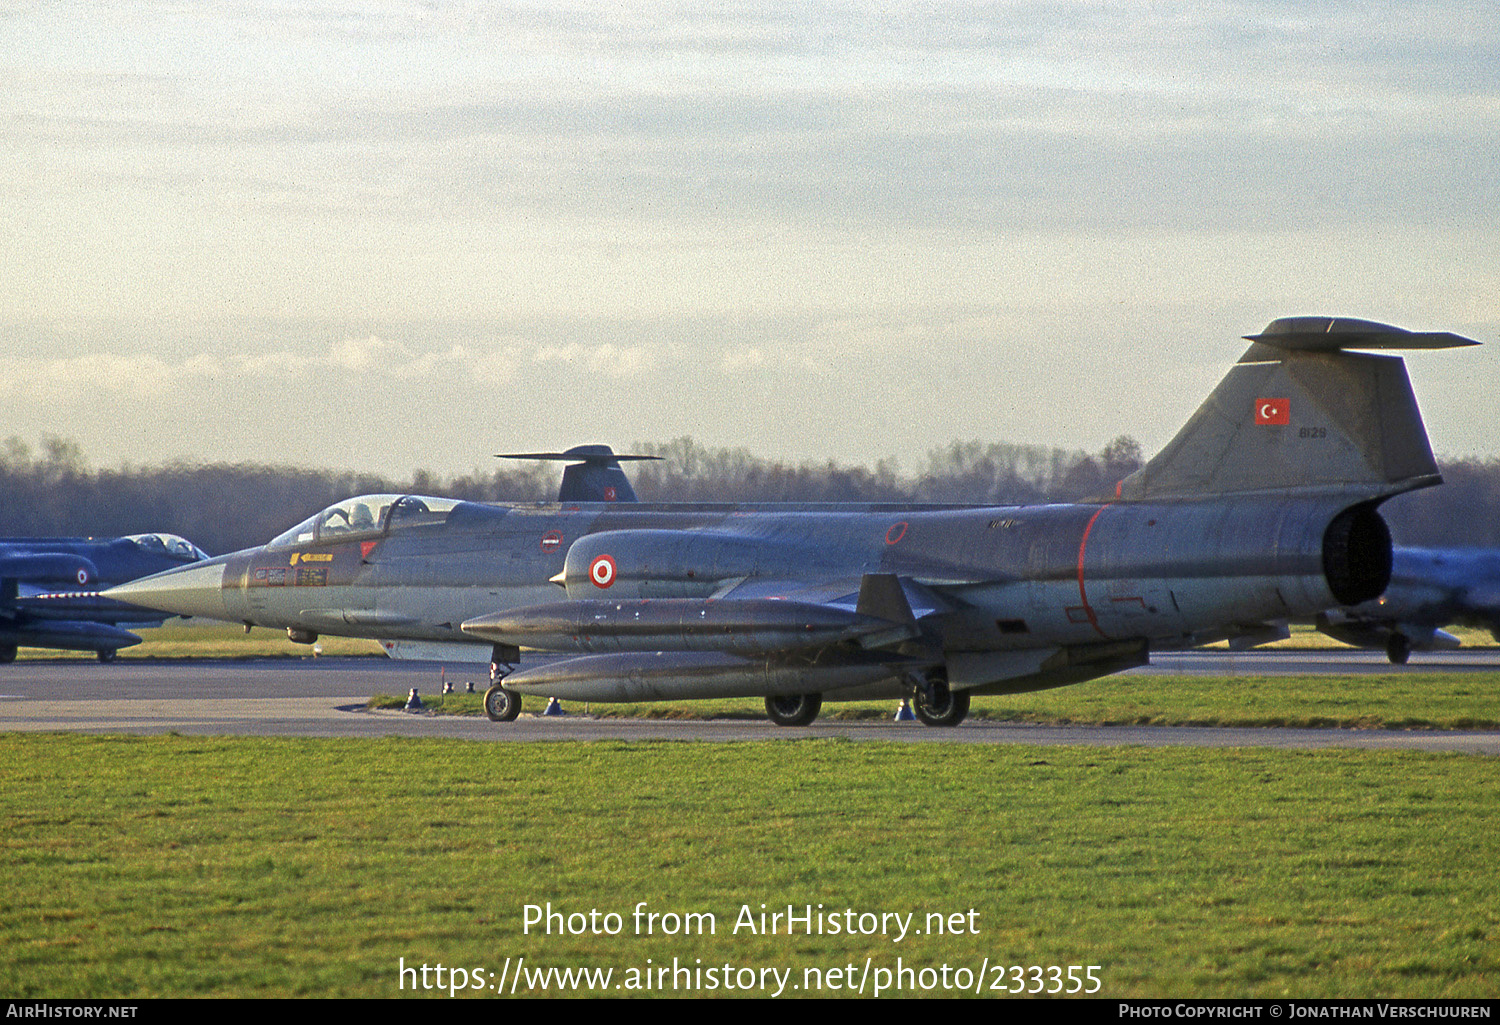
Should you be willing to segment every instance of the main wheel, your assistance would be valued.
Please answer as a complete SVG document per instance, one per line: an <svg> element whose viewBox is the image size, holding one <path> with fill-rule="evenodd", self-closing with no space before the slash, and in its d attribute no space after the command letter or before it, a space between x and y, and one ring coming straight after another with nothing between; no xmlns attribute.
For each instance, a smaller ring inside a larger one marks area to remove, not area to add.
<svg viewBox="0 0 1500 1025"><path fill-rule="evenodd" d="M952 727L962 722L969 712L971 696L968 691L951 691L945 679L932 682L932 697L928 699L926 689L918 688L911 702L912 711L925 726Z"/></svg>
<svg viewBox="0 0 1500 1025"><path fill-rule="evenodd" d="M1388 639L1386 650L1389 661L1394 664L1407 664L1411 651L1410 640L1402 633L1393 633Z"/></svg>
<svg viewBox="0 0 1500 1025"><path fill-rule="evenodd" d="M497 684L488 688L484 696L483 705L485 713L490 720L496 722L507 722L515 720L521 711L522 700L520 695Z"/></svg>
<svg viewBox="0 0 1500 1025"><path fill-rule="evenodd" d="M770 696L764 700L768 718L777 726L807 726L817 718L821 708L821 694L811 694Z"/></svg>
<svg viewBox="0 0 1500 1025"><path fill-rule="evenodd" d="M114 662L117 654L116 649L99 649L97 652L97 658L99 662L104 663Z"/></svg>

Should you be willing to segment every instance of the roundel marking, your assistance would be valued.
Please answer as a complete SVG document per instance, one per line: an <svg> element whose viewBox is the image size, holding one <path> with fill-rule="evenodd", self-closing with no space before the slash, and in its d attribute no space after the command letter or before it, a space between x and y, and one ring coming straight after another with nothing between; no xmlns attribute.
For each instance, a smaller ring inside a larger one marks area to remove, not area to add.
<svg viewBox="0 0 1500 1025"><path fill-rule="evenodd" d="M604 500L607 502L613 502L617 500L617 489L613 486L606 486L604 490Z"/></svg>
<svg viewBox="0 0 1500 1025"><path fill-rule="evenodd" d="M614 581L616 573L616 564L614 559L607 554L596 557L591 563L588 571L590 580L599 588L608 588Z"/></svg>
<svg viewBox="0 0 1500 1025"><path fill-rule="evenodd" d="M562 531L552 530L543 534L540 539L540 549L545 552L553 551L559 548L563 539Z"/></svg>
<svg viewBox="0 0 1500 1025"><path fill-rule="evenodd" d="M891 526L887 531L885 535L885 543L888 545L894 545L903 539L909 524L905 521L899 521Z"/></svg>
<svg viewBox="0 0 1500 1025"><path fill-rule="evenodd" d="M88 583L89 578L88 571L83 568L79 568L76 573L76 579L80 585L84 585Z"/></svg>

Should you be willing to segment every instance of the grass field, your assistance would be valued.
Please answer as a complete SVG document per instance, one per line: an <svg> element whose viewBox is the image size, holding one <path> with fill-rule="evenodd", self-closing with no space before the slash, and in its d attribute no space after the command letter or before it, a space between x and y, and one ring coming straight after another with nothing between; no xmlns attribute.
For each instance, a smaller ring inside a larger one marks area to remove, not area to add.
<svg viewBox="0 0 1500 1025"><path fill-rule="evenodd" d="M843 995L860 980L898 995L1070 988L1068 967L1097 965L1098 997L1500 997L1500 900L1494 869L1500 810L1493 758L1385 752L940 746L788 739L767 743L551 743L502 746L438 740L312 740L2 734L0 738L0 991L11 997L303 996L384 997L417 994L479 998L516 983L516 995L564 995L589 987L533 972L611 970L604 994L724 995L726 980L760 993ZM976 716L1026 721L1335 725L1383 728L1494 728L1500 721L1500 675L1392 672L1369 677L1116 677L1054 691L976 701ZM186 655L229 657L268 642L307 655L271 632L177 626L158 638ZM788 905L875 928L873 934L735 931L742 914L785 913ZM611 707L622 715L761 716L759 701ZM524 925L528 904L562 914L551 934ZM825 715L889 716L889 703L825 707ZM632 912L640 901L659 917L652 935L638 935ZM901 939L879 933L879 915L912 916ZM713 935L683 932L711 915ZM927 915L953 929L934 936Z"/></svg>
<svg viewBox="0 0 1500 1025"><path fill-rule="evenodd" d="M1099 965L1100 996L1499 996L1500 918L1493 867L1500 808L1492 759L1396 753L941 747L854 742L529 744L506 747L458 742L96 737L1 735L0 988L10 997L217 995L386 997L410 993L422 978L397 966L464 967L464 984L526 968L612 968L612 985L629 985L629 971L672 964L784 972L786 987L810 985L806 970L870 964L912 992L946 993L939 979L1016 987L1018 978L996 966ZM761 905L909 915L921 930L930 911L963 924L956 935L764 935L732 931L743 906L758 916ZM564 913L618 913L619 935L524 932L526 904ZM714 935L635 935L631 910L643 900L651 912L716 916Z"/></svg>

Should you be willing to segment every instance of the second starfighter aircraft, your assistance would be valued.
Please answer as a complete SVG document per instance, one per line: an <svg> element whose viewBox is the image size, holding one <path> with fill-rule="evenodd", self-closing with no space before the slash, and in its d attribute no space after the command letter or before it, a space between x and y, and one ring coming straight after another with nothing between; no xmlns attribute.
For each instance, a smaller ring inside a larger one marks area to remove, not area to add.
<svg viewBox="0 0 1500 1025"><path fill-rule="evenodd" d="M484 704L494 720L514 719L526 694L599 702L759 696L778 725L806 725L825 701L907 695L927 725L954 726L966 716L972 695L1027 691L1074 683L1144 664L1152 647L1202 643L1379 597L1390 579L1393 546L1377 505L1392 495L1441 481L1401 358L1348 351L1477 344L1448 333L1417 333L1365 321L1302 316L1269 324L1166 449L1096 502L1022 507L835 505L665 505L591 500L489 505L414 496L364 496L330 507L264 546L113 589L109 595L157 609L282 628L303 641L322 633L428 642L483 641L493 646L493 682ZM573 656L513 672L522 647ZM574 454L599 472L622 474L604 449Z"/></svg>

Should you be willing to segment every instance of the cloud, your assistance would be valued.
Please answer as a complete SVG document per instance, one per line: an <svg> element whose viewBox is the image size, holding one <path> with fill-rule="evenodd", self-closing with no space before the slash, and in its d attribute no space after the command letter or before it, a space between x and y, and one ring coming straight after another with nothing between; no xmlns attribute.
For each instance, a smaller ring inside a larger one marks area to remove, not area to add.
<svg viewBox="0 0 1500 1025"><path fill-rule="evenodd" d="M531 361L537 364L561 364L577 370L619 378L642 378L672 356L668 347L655 344L617 345L610 343L593 345L570 343L561 345L543 345L532 354Z"/></svg>
<svg viewBox="0 0 1500 1025"><path fill-rule="evenodd" d="M663 13L653 5L290 4L244 10L211 4L127 7L108 22L128 42L106 42L82 13L12 20L11 34L25 86L0 137L12 149L74 147L95 154L91 167L65 171L267 210L341 211L352 215L493 217L500 211L652 220L757 218L811 224L1018 230L1059 227L1247 228L1294 204L1306 217L1439 223L1492 210L1500 175L1483 144L1500 130L1500 91L1494 78L1500 20L1491 4L1218 4L1165 9L1155 4L1065 3L941 4L898 12L841 5L745 5L726 15L687 5ZM103 49L95 63L80 60L42 30Z"/></svg>
<svg viewBox="0 0 1500 1025"><path fill-rule="evenodd" d="M370 335L362 338L344 337L321 348L312 343L305 349L269 349L248 353L197 354L174 359L155 354L98 351L76 356L11 358L0 381L0 395L13 400L66 404L102 394L139 401L156 400L217 384L259 390L271 383L299 379L326 382L332 379L405 382L448 381L460 376L496 383L514 379L516 363L525 357L513 344L451 343L422 351L410 344ZM532 358L543 359L547 349L537 350ZM595 353L594 360L607 359L606 353Z"/></svg>
<svg viewBox="0 0 1500 1025"><path fill-rule="evenodd" d="M73 409L87 404L102 395L139 401L157 400L172 394L185 382L201 381L222 376L226 370L219 360L210 356L195 356L172 363L153 355L128 355L106 352L96 352L83 355L58 358L9 358L0 381L0 395L11 401L21 400Z"/></svg>
<svg viewBox="0 0 1500 1025"><path fill-rule="evenodd" d="M1017 440L1083 445L1048 392L1091 372L1123 392L1192 391L1176 377L1228 340L1283 314L1332 312L1492 336L1500 199L1500 9L1489 0L1380 0L1361 6L1318 0L1167 5L1139 0L880 5L746 2L724 9L692 4L329 2L126 3L20 5L0 20L0 172L9 216L0 240L0 326L28 317L41 331L0 329L7 370L0 387L12 412L95 394L141 432L163 406L214 417L231 445L261 416L264 436L336 404L335 424L423 421L413 444L432 445L432 420L504 401L492 433L570 419L568 431L717 435L784 453L791 435L840 457L886 443L862 421L892 410L885 432L919 452L961 426L960 411L987 403L985 373L1040 367L1044 381L983 422ZM858 424L837 407L809 431L807 410L845 386L864 397ZM111 326L58 350L36 344L72 318ZM606 377L623 401L579 403L579 380ZM1488 409L1472 379L1448 390ZM151 337L159 320L187 325L167 342Z"/></svg>

